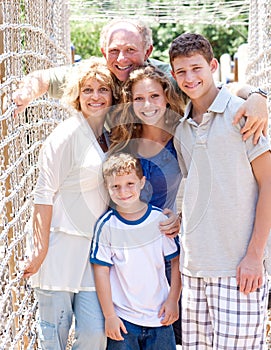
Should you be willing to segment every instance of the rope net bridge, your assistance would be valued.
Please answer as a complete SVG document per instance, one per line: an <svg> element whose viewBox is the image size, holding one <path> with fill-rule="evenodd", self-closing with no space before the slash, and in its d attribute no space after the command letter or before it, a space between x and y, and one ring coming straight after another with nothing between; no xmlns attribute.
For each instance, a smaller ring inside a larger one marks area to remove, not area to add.
<svg viewBox="0 0 271 350"><path fill-rule="evenodd" d="M153 0L140 0L136 1L130 0L118 0L104 1L96 0L91 1L71 0L69 2L71 10L71 14L70 19L74 21L103 21L106 19L121 16L125 17L130 16L144 18L144 22L173 23L186 23L190 24L197 23L207 24L232 25L239 25L248 24L249 0L218 1L208 0L203 1L195 0L185 1L181 0L167 0L163 1Z"/></svg>
<svg viewBox="0 0 271 350"><path fill-rule="evenodd" d="M180 21L223 24L249 24L249 60L247 72L247 82L255 86L261 86L270 92L271 84L270 64L271 60L271 2L262 0L240 1L157 1L138 0L136 4L129 1L114 1L44 0L0 0L0 71L1 75L0 88L1 113L0 119L0 284L0 350L13 349L37 349L38 345L36 328L37 312L37 304L32 290L27 281L22 278L21 264L27 253L27 227L31 214L31 201L37 175L36 163L41 144L57 123L67 117L67 112L58 101L50 99L46 95L33 102L25 112L14 118L13 113L12 92L16 87L20 78L31 71L71 63L69 20L96 21L110 19L116 16L136 16L140 11L140 17L150 24L158 21L159 23ZM271 116L271 106L269 97L268 106Z"/></svg>

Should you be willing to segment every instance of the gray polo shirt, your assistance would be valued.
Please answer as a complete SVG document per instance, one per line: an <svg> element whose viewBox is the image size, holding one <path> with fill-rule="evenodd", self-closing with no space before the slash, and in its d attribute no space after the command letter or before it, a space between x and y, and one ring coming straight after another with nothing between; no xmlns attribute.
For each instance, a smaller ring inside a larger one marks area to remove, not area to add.
<svg viewBox="0 0 271 350"><path fill-rule="evenodd" d="M188 105L185 114L177 128L174 141L181 169L186 180L183 203L183 216L181 234L181 242L182 246L180 266L181 272L187 275L197 277L223 277L236 275L236 267L245 254L253 228L257 200L258 188L250 163L257 157L271 148L266 137L261 137L258 145L253 145L252 137L244 143L239 129L244 125L244 119L237 125L232 125L234 115L244 100L230 94L224 86L219 93L207 112L203 116L201 125L196 124L189 116L192 104Z"/></svg>

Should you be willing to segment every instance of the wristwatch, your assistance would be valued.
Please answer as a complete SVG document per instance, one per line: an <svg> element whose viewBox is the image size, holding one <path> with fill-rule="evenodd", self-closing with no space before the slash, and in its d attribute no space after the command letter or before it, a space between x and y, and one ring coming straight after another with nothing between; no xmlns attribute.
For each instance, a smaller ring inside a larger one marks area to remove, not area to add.
<svg viewBox="0 0 271 350"><path fill-rule="evenodd" d="M259 94L264 97L267 98L268 94L267 91L264 90L260 88L256 88L256 89L251 90L248 95L248 97L253 94L255 93Z"/></svg>

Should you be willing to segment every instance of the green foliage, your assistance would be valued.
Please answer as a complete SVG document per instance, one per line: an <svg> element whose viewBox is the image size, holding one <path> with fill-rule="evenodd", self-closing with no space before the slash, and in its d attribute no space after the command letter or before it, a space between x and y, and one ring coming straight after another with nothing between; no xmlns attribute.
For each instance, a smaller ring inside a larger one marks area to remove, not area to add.
<svg viewBox="0 0 271 350"><path fill-rule="evenodd" d="M233 57L239 46L243 43L247 42L248 28L244 26L225 27L212 25L184 25L168 23L169 24L160 24L152 27L153 35L154 49L152 57L168 62L168 51L171 41L179 35L185 32L195 32L204 35L210 42L213 48L215 57L219 59L220 56L225 53L229 53Z"/></svg>
<svg viewBox="0 0 271 350"><path fill-rule="evenodd" d="M211 25L206 26L198 25L197 27L191 26L187 30L192 30L201 34L205 36L210 42L213 48L214 52L214 56L219 59L220 56L225 53L229 53L233 57L237 50L240 45L247 42L248 32L248 27L244 26L231 26L227 27Z"/></svg>
<svg viewBox="0 0 271 350"><path fill-rule="evenodd" d="M79 55L83 58L88 58L91 56L101 56L99 41L100 32L104 24L105 23L92 23L86 22L82 23L74 22L70 22L71 34L71 41L75 48L75 53Z"/></svg>
<svg viewBox="0 0 271 350"><path fill-rule="evenodd" d="M155 58L165 62L169 62L168 55L168 51L170 44L175 37L184 32L184 27L183 25L168 23L166 24L158 24L154 26L151 27L153 35L153 43L154 49L152 54L152 58Z"/></svg>
<svg viewBox="0 0 271 350"><path fill-rule="evenodd" d="M157 24L152 26L154 45L154 50L152 54L152 58L156 58L163 61L168 62L168 50L172 40L183 32L196 32L201 34L208 38L213 47L215 57L219 59L222 54L228 53L233 57L239 46L243 43L247 41L248 29L246 26L239 26L225 27L213 25L203 25L199 24L191 25L184 25L172 23L167 23L165 24ZM77 54L86 59L92 55L97 56L101 56L99 45L99 36L101 29L105 23L83 23L71 22L71 39Z"/></svg>

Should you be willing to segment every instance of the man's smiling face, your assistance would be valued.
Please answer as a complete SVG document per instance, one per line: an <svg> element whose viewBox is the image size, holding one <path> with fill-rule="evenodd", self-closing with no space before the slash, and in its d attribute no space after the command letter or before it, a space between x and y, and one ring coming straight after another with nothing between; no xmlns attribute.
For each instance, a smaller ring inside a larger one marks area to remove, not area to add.
<svg viewBox="0 0 271 350"><path fill-rule="evenodd" d="M107 61L107 65L110 70L119 80L124 82L128 79L130 72L139 66L141 66L148 57L151 51L145 49L144 46L143 39L135 26L125 23L125 27L119 24L112 28L108 34L107 41L107 45L106 49L102 49L102 52Z"/></svg>

